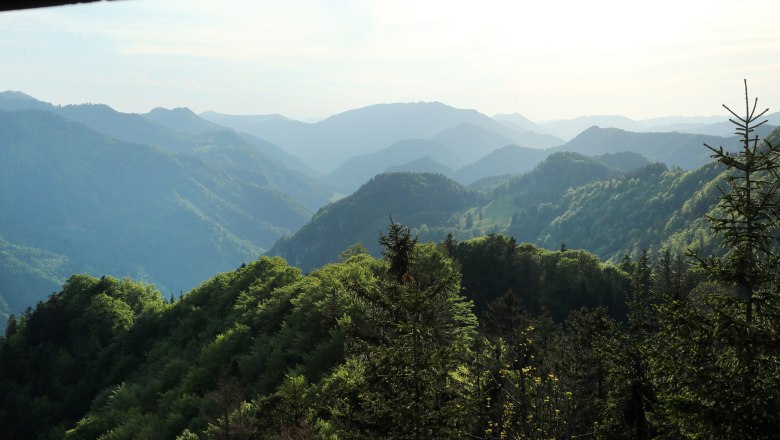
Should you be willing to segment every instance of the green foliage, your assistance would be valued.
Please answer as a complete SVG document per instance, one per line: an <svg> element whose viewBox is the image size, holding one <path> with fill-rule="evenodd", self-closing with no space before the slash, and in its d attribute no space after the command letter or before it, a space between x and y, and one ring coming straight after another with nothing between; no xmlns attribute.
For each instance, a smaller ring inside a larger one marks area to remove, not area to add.
<svg viewBox="0 0 780 440"><path fill-rule="evenodd" d="M333 387L353 398L330 400L327 396L324 411L333 414L331 420L345 438L397 438L401 439L460 438L470 431L471 420L465 415L469 399L468 372L463 365L470 355L470 347L477 321L470 309L470 305L459 293L459 275L452 262L434 245L416 245L408 229L391 223L387 235L380 238L388 269L374 289L359 289L358 296L365 309L367 325L359 327L350 335L347 367L360 370L364 377L361 391L340 380L328 383L326 389Z"/></svg>
<svg viewBox="0 0 780 440"><path fill-rule="evenodd" d="M657 336L657 349L652 358L653 373L656 381L665 385L659 392L661 410L657 416L659 425L674 435L732 438L771 438L776 434L780 381L780 371L778 367L778 331L775 317L757 315L751 325L751 338L749 342L753 348L752 371L744 364L743 354L740 349L744 343L746 325L743 305L733 301L734 290L711 284L704 283L682 301L670 301L661 307L662 327ZM764 298L764 310L776 316L778 306L775 299Z"/></svg>
<svg viewBox="0 0 780 440"><path fill-rule="evenodd" d="M340 263L346 262L351 258L358 255L365 255L370 254L368 250L365 246L360 243L355 243L347 248L339 254L338 261Z"/></svg>
<svg viewBox="0 0 780 440"><path fill-rule="evenodd" d="M568 247L588 249L602 257L616 259L628 254L637 256L642 249L657 246L665 239L680 229L685 229L687 224L678 224L675 229L667 222L698 189L699 174L708 171L687 172L677 169L667 170L664 165L654 164L608 181L600 181L574 189L563 196L557 208L550 208L549 223L531 240L538 241L544 247L552 248L562 241L566 242ZM718 175L710 170L709 180Z"/></svg>
<svg viewBox="0 0 780 440"><path fill-rule="evenodd" d="M647 158L636 152L624 151L623 152L609 153L602 154L594 157L594 159L604 164L622 171L632 171L643 167L652 163Z"/></svg>
<svg viewBox="0 0 780 440"><path fill-rule="evenodd" d="M0 346L0 426L4 426L4 438L42 438L53 428L74 423L87 409L93 395L112 383L112 369L115 365L111 346L126 336L135 323L158 316L166 308L160 294L152 286L106 277L99 279L82 275L76 275L69 278L62 291L52 296L33 311L24 314Z"/></svg>
<svg viewBox="0 0 780 440"><path fill-rule="evenodd" d="M607 307L613 317L622 319L625 315L625 302L629 287L629 276L612 265L602 263L592 254L582 251L553 252L544 250L529 244L518 245L512 238L501 235L491 235L453 244L451 254L461 267L464 294L476 303L478 310L484 310L488 303L510 291L519 297L525 309L535 313L547 310L556 321L563 321L570 311L583 307L594 308L601 306Z"/></svg>
<svg viewBox="0 0 780 440"><path fill-rule="evenodd" d="M780 368L780 333L776 320L780 313L780 295L777 289L778 241L778 202L780 158L776 147L777 132L762 144L753 132L761 123L755 123L766 111L756 114L756 101L751 108L745 83L745 116L739 116L726 107L737 118L732 120L741 136L741 148L735 153L707 145L716 160L726 168L716 210L707 215L714 233L722 239L725 255L696 256L699 269L713 284L702 283L690 296L668 296L659 308L660 324L657 348L651 363L657 382L664 385L660 391L659 427L675 435L727 438L774 438L780 423Z"/></svg>
<svg viewBox="0 0 780 440"><path fill-rule="evenodd" d="M17 438L39 438L51 426L62 426L68 438L149 438L175 438L188 432L203 436L240 438L260 431L256 415L270 402L263 397L277 395L288 399L297 382L318 381L343 359L346 322L363 323L362 310L350 292L357 286L373 285L382 265L367 255L356 255L343 264L328 266L305 277L278 258L262 258L237 270L217 275L173 304L167 304L150 287L106 278L102 280L81 276L71 278L62 292L37 308L8 341L0 342L4 361L0 382L8 401L3 402L0 425ZM49 341L57 361L46 361L36 370L25 369L27 355L32 357L40 340ZM59 384L45 385L46 397L28 401L23 390L44 378L73 385L61 392ZM315 428L305 418L287 426L292 418L279 418L285 423L265 426L276 433ZM62 309L81 315L68 324L73 329L68 332L46 330L68 320ZM73 297L75 291L79 295L79 305L61 300ZM48 376L51 367L63 370L57 375ZM41 424L27 423L34 417L40 417ZM20 418L16 411L30 415ZM153 292L157 301L148 300ZM82 368L82 357L89 360Z"/></svg>

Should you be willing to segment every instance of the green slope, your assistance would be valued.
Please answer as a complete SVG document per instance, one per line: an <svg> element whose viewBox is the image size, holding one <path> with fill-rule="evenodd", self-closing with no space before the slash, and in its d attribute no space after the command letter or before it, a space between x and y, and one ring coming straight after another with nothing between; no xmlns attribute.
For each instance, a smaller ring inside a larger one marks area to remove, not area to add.
<svg viewBox="0 0 780 440"><path fill-rule="evenodd" d="M396 213L428 212L431 201L418 205L419 200L434 200L423 178L375 179L355 194L335 204L326 206L299 233L276 244L271 252L307 269L335 260L339 253L354 242L360 242L377 252L372 238L391 214L399 221L409 226L424 239L440 240L450 232L457 240L495 233L507 233L520 242L529 242L551 249L559 249L563 242L569 249L585 249L605 259L619 260L625 255L636 255L643 249L665 246L681 252L689 245L701 246L705 251L713 250L715 245L702 217L713 206L715 185L719 178L717 168L711 164L692 171L666 167L660 163L651 164L637 153L605 153L594 158L571 152L558 152L550 155L530 172L484 181L475 186L481 192L440 215L422 220L399 218ZM410 204L395 206L388 195L407 197Z"/></svg>
<svg viewBox="0 0 780 440"><path fill-rule="evenodd" d="M14 244L0 238L0 282L2 286L0 293L0 301L5 304L9 312L17 313L43 299L51 293L59 290L64 279L77 270L68 257L42 249Z"/></svg>
<svg viewBox="0 0 780 440"><path fill-rule="evenodd" d="M441 175L432 174L392 173L377 175L352 195L324 207L303 227L294 236L281 240L270 250L269 254L282 256L293 264L307 270L335 261L339 254L349 246L359 242L368 248L374 255L378 255L377 235L386 227L392 215L393 220L408 226L423 229L421 239L442 239L443 233L428 234L428 225L440 226L448 223L453 213L476 203L477 196L468 189Z"/></svg>
<svg viewBox="0 0 780 440"><path fill-rule="evenodd" d="M232 267L255 257L273 244L279 237L300 227L309 218L309 212L286 195L272 188L236 178L193 157L171 155L152 147L121 142L104 136L77 124L43 111L0 112L0 130L4 135L0 142L0 234L15 245L40 249L66 257L77 270L98 274L128 275L152 281L171 291L187 290L210 273ZM11 296L27 296L25 292L6 291L5 284L0 289L11 304Z"/></svg>
<svg viewBox="0 0 780 440"><path fill-rule="evenodd" d="M264 177L253 182L260 185L274 187L283 192L293 195L303 195L301 202L314 211L329 200L333 192L329 187L305 174L310 171L301 161L285 152L275 145L252 136L239 133L224 128L213 131L184 132L176 129L187 129L184 122L172 123L170 113L175 111L157 110L155 119L147 115L130 114L118 112L105 105L82 104L54 108L54 112L70 120L80 123L108 136L123 141L151 145L167 151L200 156L204 149L221 149L220 160L214 161L213 165L220 166L225 165L228 172L235 171L233 164L240 163L242 168L253 175ZM210 123L204 120L196 121L189 120L190 125L199 125L208 127ZM167 114L169 117L161 117L160 113ZM191 113L190 118L199 118Z"/></svg>

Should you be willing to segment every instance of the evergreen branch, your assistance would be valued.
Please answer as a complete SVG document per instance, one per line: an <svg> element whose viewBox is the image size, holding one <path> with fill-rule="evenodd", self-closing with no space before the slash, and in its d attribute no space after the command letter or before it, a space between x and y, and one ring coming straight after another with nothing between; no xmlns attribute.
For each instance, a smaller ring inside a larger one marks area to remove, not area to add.
<svg viewBox="0 0 780 440"><path fill-rule="evenodd" d="M727 106L724 104L722 104L723 107L733 115L740 121L745 124L748 124L746 123L748 122L738 115ZM740 124L730 119L729 120L737 125L741 125Z"/></svg>

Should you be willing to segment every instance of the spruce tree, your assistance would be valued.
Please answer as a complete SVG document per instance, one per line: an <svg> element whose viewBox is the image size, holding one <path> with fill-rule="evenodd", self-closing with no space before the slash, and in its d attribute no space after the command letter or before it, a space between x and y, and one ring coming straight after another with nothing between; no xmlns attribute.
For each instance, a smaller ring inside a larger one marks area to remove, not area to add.
<svg viewBox="0 0 780 440"><path fill-rule="evenodd" d="M471 305L460 293L460 275L453 261L435 244L418 245L409 229L391 222L387 234L379 236L387 269L379 275L378 288L363 290L356 287L356 293L364 307L367 323L347 338L347 362L334 375L359 376L360 390L348 400L339 399L340 410L332 412L332 420L343 438L381 438L404 439L462 438L471 431L472 420L468 411L470 388L465 367L470 355L477 320L471 311Z"/></svg>
<svg viewBox="0 0 780 440"><path fill-rule="evenodd" d="M703 144L713 152L712 158L726 167L725 181L727 188L719 187L718 213L707 216L715 233L723 239L728 253L723 257L712 257L699 260L701 266L713 281L731 284L737 288L737 296L744 304L745 321L748 339L758 291L775 277L778 261L775 233L778 226L778 197L779 183L776 177L780 162L777 148L767 141L761 142L754 130L769 121L756 122L768 112L768 108L756 115L757 97L751 109L746 80L745 82L745 116L739 116L727 106L723 105L736 119L729 119L736 127L736 134L740 136L740 150L736 153L730 153L721 146L717 148ZM751 356L750 347L746 345L746 362Z"/></svg>
<svg viewBox="0 0 780 440"><path fill-rule="evenodd" d="M660 331L656 337L655 351L651 361L652 374L659 389L659 401L662 408L656 415L664 435L703 438L775 438L780 422L780 300L777 284L778 255L777 251L779 168L778 149L769 141L760 141L754 130L766 122L758 122L768 110L756 114L757 100L751 103L745 81L745 113L742 117L723 105L734 116L731 120L740 138L739 147L735 152L706 145L715 160L725 167L717 208L709 217L712 229L723 243L723 254L704 257L691 252L699 271L709 279L687 295L671 295L659 307Z"/></svg>

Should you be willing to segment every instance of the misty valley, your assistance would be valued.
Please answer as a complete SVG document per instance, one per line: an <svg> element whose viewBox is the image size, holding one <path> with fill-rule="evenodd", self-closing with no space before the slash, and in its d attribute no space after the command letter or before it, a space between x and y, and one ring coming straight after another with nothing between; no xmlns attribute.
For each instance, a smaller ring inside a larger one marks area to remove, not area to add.
<svg viewBox="0 0 780 440"><path fill-rule="evenodd" d="M0 325L0 437L4 439L579 439L776 438L780 425L780 128L780 114L755 110L704 118L675 116L643 120L608 115L535 122L516 113L489 115L436 102L378 104L350 110L310 123L278 115L236 115L157 107L147 113L123 113L103 104L53 105L18 91L0 92Z"/></svg>

